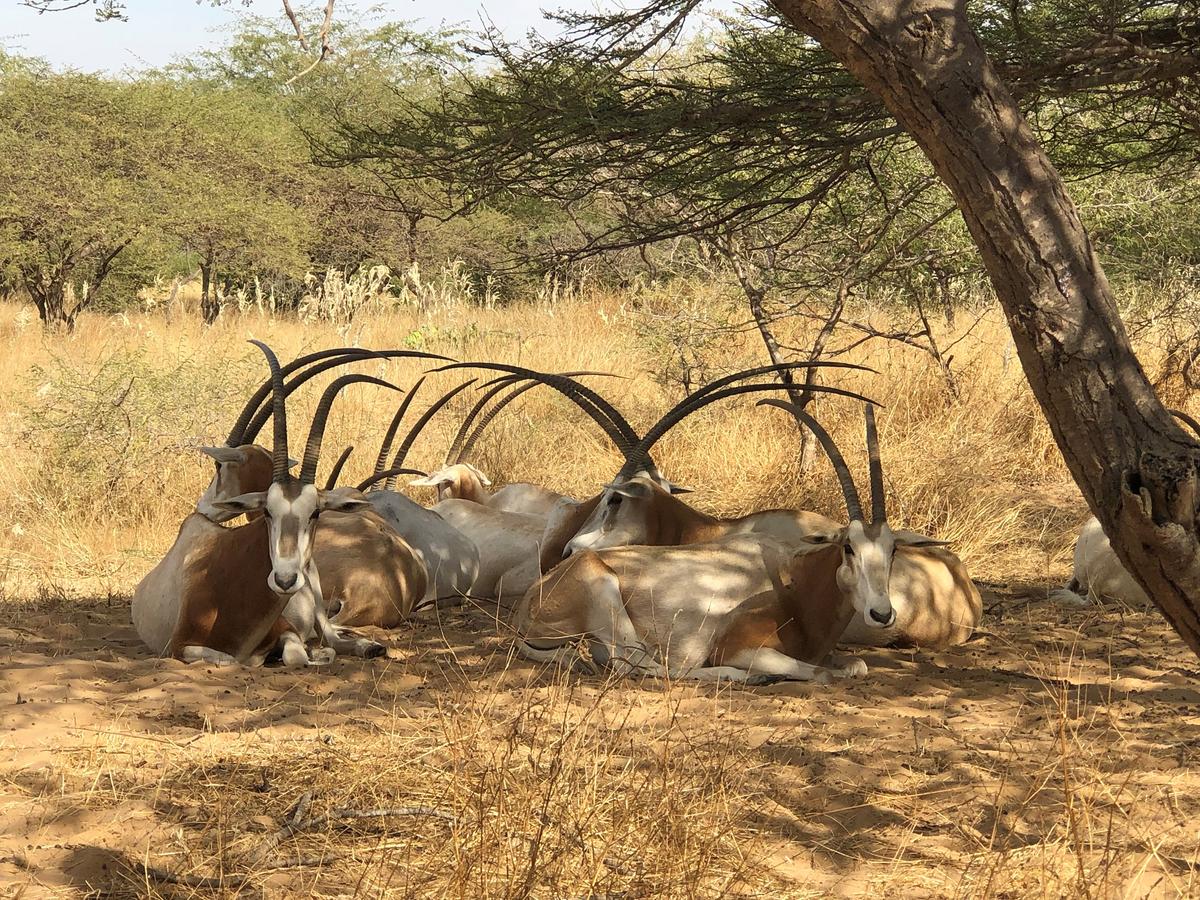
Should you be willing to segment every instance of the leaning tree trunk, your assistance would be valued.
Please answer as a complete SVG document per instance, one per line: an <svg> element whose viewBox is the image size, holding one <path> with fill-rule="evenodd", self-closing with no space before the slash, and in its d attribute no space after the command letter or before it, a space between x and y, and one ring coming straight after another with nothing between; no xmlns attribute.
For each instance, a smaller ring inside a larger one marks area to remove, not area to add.
<svg viewBox="0 0 1200 900"><path fill-rule="evenodd" d="M1200 546L1197 541L1197 468L1200 452L1159 403L1129 343L1102 268L1065 188L968 24L961 0L772 0L785 19L816 39L876 96L916 140L954 196L980 252L1009 323L1024 370L1074 478L1120 558L1193 651L1200 655Z"/></svg>

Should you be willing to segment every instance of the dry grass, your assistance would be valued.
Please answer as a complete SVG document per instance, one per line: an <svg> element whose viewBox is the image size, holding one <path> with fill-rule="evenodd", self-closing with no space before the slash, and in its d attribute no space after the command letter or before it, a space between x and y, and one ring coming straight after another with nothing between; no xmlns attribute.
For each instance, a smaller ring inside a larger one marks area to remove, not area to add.
<svg viewBox="0 0 1200 900"><path fill-rule="evenodd" d="M284 356L338 343L417 347L454 356L514 361L551 370L594 367L628 376L599 385L641 427L679 395L662 386L663 361L643 339L646 319L613 298L499 311L452 306L371 315L347 328L237 315L208 330L178 317L85 318L74 335L47 339L15 307L0 307L0 430L8 450L0 464L0 897L44 895L518 897L1169 896L1195 893L1199 727L1195 662L1154 613L1114 608L1058 609L1043 600L1065 574L1074 532L1086 514L1030 395L999 319L986 319L955 349L964 400L950 405L936 370L922 354L893 345L859 357L885 374L837 378L883 401L882 440L894 519L951 539L986 589L987 622L981 639L944 653L868 652L869 678L830 689L788 684L755 691L570 677L513 660L502 626L478 609L427 617L387 635L389 659L303 673L207 669L147 658L128 624L126 595L170 541L210 471L188 445L219 442L263 363L244 339L262 336ZM793 504L838 514L839 493L826 466L799 474L793 428L778 411L755 410L751 402L713 407L674 431L656 456L671 477L697 488L696 502L717 513ZM533 480L582 496L612 475L618 460L594 427L549 392L535 391L496 423L475 459L496 481ZM397 398L374 387L352 387L334 409L326 465L345 442L360 447L349 477L365 472ZM254 853L309 793L314 816L336 808L429 807L446 814L324 822L282 842L271 860ZM861 470L861 415L850 403L824 401L818 410ZM762 361L755 341L741 335L715 343L709 363L723 371ZM435 421L412 461L435 465L457 424L454 414ZM408 388L423 366L395 361L362 367ZM297 399L291 431L298 442L317 389ZM178 874L179 885L139 876L139 863Z"/></svg>

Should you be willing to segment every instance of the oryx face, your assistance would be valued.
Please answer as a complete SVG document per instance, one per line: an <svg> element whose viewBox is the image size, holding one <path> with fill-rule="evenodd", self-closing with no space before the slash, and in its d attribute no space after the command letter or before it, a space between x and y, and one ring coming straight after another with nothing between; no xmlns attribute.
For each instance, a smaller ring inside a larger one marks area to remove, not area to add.
<svg viewBox="0 0 1200 900"><path fill-rule="evenodd" d="M221 503L244 494L266 491L272 480L272 461L270 452L258 445L249 444L236 447L201 447L197 448L213 460L215 468L213 479L197 503L196 511L215 523L222 523L237 517L239 513L222 507ZM289 467L296 464L294 460L289 460Z"/></svg>
<svg viewBox="0 0 1200 900"><path fill-rule="evenodd" d="M218 508L235 515L260 510L266 523L271 566L267 581L268 587L278 595L289 596L302 590L316 578L313 557L313 543L317 520L321 512L329 510L348 511L368 506L367 501L351 488L321 490L313 485L290 478L282 482L272 482L266 491L242 495L217 504Z"/></svg>
<svg viewBox="0 0 1200 900"><path fill-rule="evenodd" d="M656 504L664 501L658 495L669 500L669 495L648 477L639 475L618 483L607 485L602 492L598 504L576 534L565 546L564 557L583 550L644 544L649 542L650 522Z"/></svg>
<svg viewBox="0 0 1200 900"><path fill-rule="evenodd" d="M888 627L895 622L895 613L890 600L889 584L893 559L897 544L895 537L885 521L866 526L861 520L852 520L845 530L842 542L842 561L836 575L839 588L849 597L856 612L861 615L868 626L878 628Z"/></svg>

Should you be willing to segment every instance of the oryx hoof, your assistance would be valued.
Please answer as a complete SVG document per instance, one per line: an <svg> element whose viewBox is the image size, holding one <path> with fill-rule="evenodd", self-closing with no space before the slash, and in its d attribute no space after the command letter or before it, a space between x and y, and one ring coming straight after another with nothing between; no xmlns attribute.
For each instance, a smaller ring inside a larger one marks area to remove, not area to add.
<svg viewBox="0 0 1200 900"><path fill-rule="evenodd" d="M841 667L831 671L835 678L848 678L865 676L868 671L868 667L862 659L854 658Z"/></svg>
<svg viewBox="0 0 1200 900"><path fill-rule="evenodd" d="M780 674L761 673L748 676L744 683L748 686L756 687L761 686L767 686L779 683L788 680L788 676Z"/></svg>
<svg viewBox="0 0 1200 900"><path fill-rule="evenodd" d="M333 648L327 647L321 647L313 650L309 656L308 666L323 666L332 663L336 657L336 652Z"/></svg>
<svg viewBox="0 0 1200 900"><path fill-rule="evenodd" d="M815 671L811 680L813 683L825 685L831 684L834 679L834 675L828 668L818 668Z"/></svg>
<svg viewBox="0 0 1200 900"><path fill-rule="evenodd" d="M381 643L370 641L362 648L361 656L366 659L372 659L386 656L387 652L387 647Z"/></svg>

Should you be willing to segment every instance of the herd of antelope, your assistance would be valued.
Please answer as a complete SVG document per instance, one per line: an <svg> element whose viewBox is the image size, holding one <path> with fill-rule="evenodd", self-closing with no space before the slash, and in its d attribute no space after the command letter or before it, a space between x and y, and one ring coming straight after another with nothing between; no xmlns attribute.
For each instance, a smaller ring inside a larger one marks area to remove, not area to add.
<svg viewBox="0 0 1200 900"><path fill-rule="evenodd" d="M836 472L845 499L846 522L805 510L768 509L733 519L708 516L680 498L685 490L662 475L651 454L656 443L685 417L725 397L784 390L782 383L754 381L781 369L773 365L736 373L695 390L641 435L609 400L580 380L590 372L552 374L496 363L461 363L418 351L341 348L308 354L283 367L267 345L254 340L269 364L270 377L249 399L223 446L201 448L216 464L212 481L181 525L174 545L134 592L132 615L138 634L153 652L191 662L256 665L278 656L287 667L325 664L339 654L383 656L386 647L351 630L357 626L398 627L419 607L473 599L493 601L513 633L518 653L531 660L560 662L582 671L763 684L783 679L826 681L866 673L861 658L836 654L838 644L937 647L965 641L979 623L982 601L962 562L940 541L889 525L873 402L832 386L813 389L863 404L870 480L870 518L842 453L820 423L786 399L767 398L758 405L785 411L815 435ZM330 409L341 389L358 382L399 390L381 379L355 373L338 376L321 395L299 463L288 457L287 397L311 378L334 367L389 357L422 357L442 371L467 368L491 373L452 442L441 469L429 473L403 466L409 449L429 420L476 381L465 382L427 407L399 443L395 441L423 378L401 397L369 479L354 487L336 485L351 448L341 455L322 488L315 479ZM597 495L579 500L534 484L511 484L493 492L487 475L465 460L489 423L515 397L540 385L564 394L609 436L625 462ZM398 491L397 478L408 475L410 486L434 490L437 500L426 508ZM270 418L274 438L269 450L254 442Z"/></svg>

